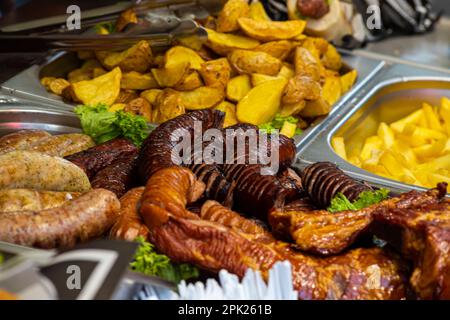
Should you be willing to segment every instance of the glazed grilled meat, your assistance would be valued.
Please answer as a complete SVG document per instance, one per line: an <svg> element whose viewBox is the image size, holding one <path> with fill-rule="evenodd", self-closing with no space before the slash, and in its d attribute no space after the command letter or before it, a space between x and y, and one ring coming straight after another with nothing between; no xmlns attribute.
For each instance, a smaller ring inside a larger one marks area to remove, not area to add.
<svg viewBox="0 0 450 320"><path fill-rule="evenodd" d="M65 158L83 169L89 178L91 179L101 170L120 158L127 155L134 154L137 150L136 146L130 141L124 138L117 138L98 145L81 152L73 154Z"/></svg>
<svg viewBox="0 0 450 320"><path fill-rule="evenodd" d="M425 194L417 192L408 192L397 204L388 208L381 207L374 212L374 220L373 233L392 244L407 258L414 262L414 271L410 280L412 286L420 299L450 299L450 200L445 197L447 185L441 182L436 189L432 189Z"/></svg>
<svg viewBox="0 0 450 320"><path fill-rule="evenodd" d="M299 299L403 299L405 292L404 280L401 274L402 266L398 260L380 249L356 249L338 257L326 258L315 258L293 251L288 244L276 240L261 227L216 203L207 202L202 210L202 218L184 209L196 188L196 182L194 174L188 170L177 167L172 167L157 172L148 182L142 200L141 213L150 231L149 237L158 249L175 261L193 263L202 268L216 272L223 268L242 277L248 268L260 270L266 276L269 269L276 261L289 260L293 267L294 286L299 291ZM176 186L171 185L168 181L177 181Z"/></svg>
<svg viewBox="0 0 450 320"><path fill-rule="evenodd" d="M348 176L334 164L329 162L318 162L305 168L302 174L302 182L304 190L306 191L317 206L324 209L328 207L335 195L341 193L347 197L351 201L356 200L361 192L372 189L370 187L360 183Z"/></svg>
<svg viewBox="0 0 450 320"><path fill-rule="evenodd" d="M269 223L277 234L289 235L300 249L317 254L326 255L339 253L346 249L363 234L373 234L394 246L403 256L414 263L414 271L410 281L418 297L425 299L450 299L450 241L450 201L445 199L446 185L441 183L437 189L433 189L425 193L412 191L357 211L344 211L333 214L323 210L277 210L272 211L269 216Z"/></svg>
<svg viewBox="0 0 450 320"><path fill-rule="evenodd" d="M137 162L138 151L137 150L133 153L131 153L116 160L112 163L103 169L98 172L94 177L91 182L92 188L103 188L111 191L115 193L117 197L121 197L128 190L133 186L134 180L134 175Z"/></svg>

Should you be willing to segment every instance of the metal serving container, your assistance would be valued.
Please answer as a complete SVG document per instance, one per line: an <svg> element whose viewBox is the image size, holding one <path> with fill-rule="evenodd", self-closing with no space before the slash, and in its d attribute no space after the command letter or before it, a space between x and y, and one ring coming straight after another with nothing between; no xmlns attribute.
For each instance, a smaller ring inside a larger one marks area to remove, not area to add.
<svg viewBox="0 0 450 320"><path fill-rule="evenodd" d="M60 110L43 103L35 102L5 95L0 95L0 136L19 130L26 129L34 129L45 130L52 134L72 133L81 132L81 126L78 118L73 112L69 111Z"/></svg>
<svg viewBox="0 0 450 320"><path fill-rule="evenodd" d="M364 141L366 137L373 135L376 131L379 122L383 121L389 123L402 117L421 107L422 101L437 104L442 96L450 96L450 75L425 69L399 64L386 66L382 72L370 83L357 94L350 99L336 112L335 116L327 119L318 131L304 144L299 149L298 159L296 165L302 167L320 161L329 161L335 163L348 174L358 179L366 181L374 185L388 188L395 192L403 192L411 190L427 190L421 187L407 184L379 176L355 166L338 156L331 147L331 138L335 135L343 136L350 146L356 147Z"/></svg>

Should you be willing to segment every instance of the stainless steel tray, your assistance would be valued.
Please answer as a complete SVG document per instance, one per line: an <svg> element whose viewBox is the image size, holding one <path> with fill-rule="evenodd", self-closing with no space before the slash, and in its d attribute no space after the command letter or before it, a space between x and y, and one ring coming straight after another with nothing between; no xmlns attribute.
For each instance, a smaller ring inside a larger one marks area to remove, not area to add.
<svg viewBox="0 0 450 320"><path fill-rule="evenodd" d="M0 136L7 134L11 132L23 129L38 129L47 131L53 134L81 132L81 126L78 118L72 111L65 111L50 107L48 105L29 101L30 100L21 99L4 95L0 95Z"/></svg>
<svg viewBox="0 0 450 320"><path fill-rule="evenodd" d="M317 132L300 148L296 165L300 167L319 161L328 161L336 163L340 168L353 177L363 180L375 185L388 188L395 192L403 192L411 190L427 190L422 187L406 184L379 176L357 167L338 156L333 150L330 143L331 139L337 132L345 137L351 135L359 135L362 139L374 133L375 128L371 128L368 116L374 113L381 113L389 108L390 118L385 121L393 120L407 114L413 110L419 108L421 101L429 101L436 104L439 98L445 95L450 97L450 76L447 74L400 64L385 65L382 71L363 89L345 103L334 116L327 119L322 126L321 130ZM397 105L398 109L393 109L392 105ZM382 107L387 102L387 107Z"/></svg>

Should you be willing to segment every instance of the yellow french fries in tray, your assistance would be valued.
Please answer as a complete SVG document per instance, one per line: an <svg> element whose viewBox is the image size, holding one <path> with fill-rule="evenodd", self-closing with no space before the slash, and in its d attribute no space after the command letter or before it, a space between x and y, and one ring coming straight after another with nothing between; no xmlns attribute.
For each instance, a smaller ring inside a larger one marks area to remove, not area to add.
<svg viewBox="0 0 450 320"><path fill-rule="evenodd" d="M378 175L410 184L426 187L433 187L439 182L450 182L450 98L442 97L439 106L433 106L424 102L421 108L402 118L389 124L382 122L378 125L377 134L367 138L356 155L348 156L344 138L339 136L333 137L331 143L334 150L339 156L356 166Z"/></svg>

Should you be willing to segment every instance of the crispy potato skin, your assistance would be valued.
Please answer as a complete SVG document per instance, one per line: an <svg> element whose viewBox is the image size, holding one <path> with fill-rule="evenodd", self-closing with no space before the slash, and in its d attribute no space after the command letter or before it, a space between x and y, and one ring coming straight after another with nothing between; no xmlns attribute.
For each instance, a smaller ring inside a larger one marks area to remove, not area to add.
<svg viewBox="0 0 450 320"><path fill-rule="evenodd" d="M321 97L321 89L320 84L309 77L300 75L298 75L293 78L289 79L288 83L283 93L282 100L282 104L293 104L298 103L303 100L315 100Z"/></svg>
<svg viewBox="0 0 450 320"><path fill-rule="evenodd" d="M302 47L297 47L295 53L294 57L295 73L298 75L303 75L311 77L313 80L318 81L320 80L320 69L318 61L315 58L308 50Z"/></svg>
<svg viewBox="0 0 450 320"><path fill-rule="evenodd" d="M273 41L265 43L264 43L260 45L254 49L255 51L264 52L276 58L281 60L285 60L290 54L293 48L293 46L292 42L285 40L282 40L278 41Z"/></svg>
<svg viewBox="0 0 450 320"><path fill-rule="evenodd" d="M82 81L71 84L68 88L71 88L70 94L72 99L76 102L80 102L87 105L95 105L101 103L103 103L109 106L115 102L120 92L120 85L122 73L120 68L116 67L112 71L91 80Z"/></svg>
<svg viewBox="0 0 450 320"><path fill-rule="evenodd" d="M152 121L157 123L161 123L176 117L185 113L185 107L181 98L180 92L172 89L165 89L156 97L155 107L152 113Z"/></svg>
<svg viewBox="0 0 450 320"><path fill-rule="evenodd" d="M184 92L180 93L182 103L186 109L191 110L195 110L212 108L218 104L223 100L225 95L222 87L208 87L204 86L196 89L192 91Z"/></svg>
<svg viewBox="0 0 450 320"><path fill-rule="evenodd" d="M124 51L120 52L107 52L103 59L99 59L106 69L110 70L118 66L124 72L134 71L144 73L148 70L152 62L152 52L148 42L143 40L137 43L130 48Z"/></svg>
<svg viewBox="0 0 450 320"><path fill-rule="evenodd" d="M202 77L204 81L207 86L217 86L225 88L231 76L231 66L226 58L222 58L213 60L203 63L200 72Z"/></svg>
<svg viewBox="0 0 450 320"><path fill-rule="evenodd" d="M151 122L152 118L151 120L152 111L150 103L148 101L141 97L139 97L127 103L124 109L125 112L128 112L133 114L136 115L144 117L147 121L147 122Z"/></svg>
<svg viewBox="0 0 450 320"><path fill-rule="evenodd" d="M240 28L246 35L252 38L265 42L269 41L286 40L294 38L300 35L303 31L306 25L306 22L302 20L280 21L267 21L255 20L248 18L239 18L238 21Z"/></svg>
<svg viewBox="0 0 450 320"><path fill-rule="evenodd" d="M239 30L238 18L240 18L249 16L250 8L246 0L229 0L224 6L222 10L219 14L216 23L216 30L219 32L231 32Z"/></svg>
<svg viewBox="0 0 450 320"><path fill-rule="evenodd" d="M278 74L282 66L282 62L278 59L264 52L263 52L235 49L228 55L228 59L235 70L242 74L259 73L267 75L274 76Z"/></svg>

